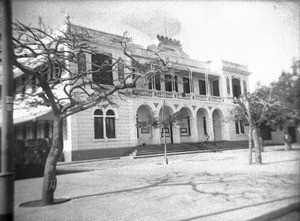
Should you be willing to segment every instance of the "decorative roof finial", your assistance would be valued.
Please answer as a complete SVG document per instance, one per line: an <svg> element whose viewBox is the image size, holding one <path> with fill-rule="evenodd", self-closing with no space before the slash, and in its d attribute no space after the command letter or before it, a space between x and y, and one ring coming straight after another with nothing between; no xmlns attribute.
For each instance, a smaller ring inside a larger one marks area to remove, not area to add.
<svg viewBox="0 0 300 221"><path fill-rule="evenodd" d="M65 22L68 24L70 24L70 16L67 14L66 13Z"/></svg>

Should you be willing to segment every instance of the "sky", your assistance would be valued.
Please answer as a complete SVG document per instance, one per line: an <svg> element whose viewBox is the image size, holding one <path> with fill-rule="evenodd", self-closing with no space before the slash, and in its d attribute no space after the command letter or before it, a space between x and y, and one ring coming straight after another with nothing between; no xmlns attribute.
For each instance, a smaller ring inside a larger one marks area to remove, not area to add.
<svg viewBox="0 0 300 221"><path fill-rule="evenodd" d="M61 27L64 23L66 15L70 15L70 21L75 24L102 31L122 35L125 30L133 38L133 42L145 46L158 43L157 34L167 36L180 41L183 49L193 60L206 61L221 59L246 65L252 73L250 77L250 90L253 91L258 80L263 84L268 84L273 81L277 80L282 71L290 71L290 67L294 57L300 58L300 4L296 1L136 1L122 1L118 0L104 1L96 1L88 0L84 1L74 0L59 1L35 0L13 0L13 15L14 19L33 26L37 26L40 16L46 25L54 29Z"/></svg>

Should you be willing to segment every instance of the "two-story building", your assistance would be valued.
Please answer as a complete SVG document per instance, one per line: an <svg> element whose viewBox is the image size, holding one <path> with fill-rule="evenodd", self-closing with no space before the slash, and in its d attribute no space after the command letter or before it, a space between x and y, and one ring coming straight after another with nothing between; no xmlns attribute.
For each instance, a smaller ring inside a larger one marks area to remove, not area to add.
<svg viewBox="0 0 300 221"><path fill-rule="evenodd" d="M181 111L186 117L180 125L174 123L166 130L167 142L176 143L209 141L236 140L246 140L248 128L239 122L229 121L229 112L234 106L232 99L249 90L249 72L246 66L226 61L208 62L202 62L191 59L183 50L179 41L161 36L157 36L159 44L150 46L146 49L136 44L130 44L130 53L134 58L142 63L153 59L153 51L160 51L160 56L173 64L172 71L161 77L155 77L146 83L143 79L137 81L132 96L115 96L114 100L117 105L101 104L66 118L64 123L64 157L66 161L100 158L117 156L121 156L134 146L149 144L163 144L162 129L151 127L138 128L138 122L145 121L150 114L162 115L163 104L165 103L165 108L170 114ZM41 110L15 110L14 118L16 139L52 138L51 113L46 106ZM111 63L112 59L119 59L128 60L120 46L112 42L111 38L119 36L94 30L89 30L102 36L101 40L95 42L96 46L106 54L83 54L85 62L81 62L77 68L93 69L93 64L101 63L105 60ZM106 76L101 79L103 84L112 84L123 79L126 72L123 66L119 64L118 68L109 68L102 71L101 76ZM22 74L16 74L15 79L16 88L26 80ZM79 29L82 27L71 24L75 28Z"/></svg>

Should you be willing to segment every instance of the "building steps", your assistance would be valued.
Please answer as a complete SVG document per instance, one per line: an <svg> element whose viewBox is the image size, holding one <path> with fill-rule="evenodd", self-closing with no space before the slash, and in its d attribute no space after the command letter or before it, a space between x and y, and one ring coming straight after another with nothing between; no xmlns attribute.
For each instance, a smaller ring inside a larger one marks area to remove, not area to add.
<svg viewBox="0 0 300 221"><path fill-rule="evenodd" d="M197 152L218 151L233 149L243 149L248 148L248 142L249 141L246 140L242 141L227 141L205 142L191 143L171 144L167 144L167 150L168 154L177 154L190 152L191 153ZM163 155L164 153L164 145L142 145L132 149L124 156L130 156L134 158L140 158L150 156L154 156Z"/></svg>

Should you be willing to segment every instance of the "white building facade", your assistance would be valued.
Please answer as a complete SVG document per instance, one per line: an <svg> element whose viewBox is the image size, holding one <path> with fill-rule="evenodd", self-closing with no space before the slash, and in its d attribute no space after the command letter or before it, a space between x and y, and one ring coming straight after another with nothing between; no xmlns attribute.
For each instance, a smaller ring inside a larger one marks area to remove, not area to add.
<svg viewBox="0 0 300 221"><path fill-rule="evenodd" d="M225 61L215 62L202 62L190 59L182 50L180 42L158 35L159 45L149 45L148 49L155 51L160 51L160 56L172 62L176 67L172 73L164 76L163 79L153 79L149 82L138 81L132 90L133 96L115 96L114 101L117 105L102 104L68 117L65 123L64 157L66 161L80 160L121 156L133 147L141 145L154 145L164 143L161 128L148 127L138 128L138 122L146 121L150 114L161 116L164 102L165 108L170 114L181 111L186 117L180 125L174 123L166 129L167 143L202 142L206 140L213 141L246 140L248 128L243 126L240 122L229 121L229 112L234 106L232 99L249 90L249 72L246 66ZM110 39L115 36L107 33L99 32L107 41L98 42L97 47L105 54L109 54L115 60L121 59L128 60L119 46L111 43ZM130 50L131 56L142 63L153 59L153 54L138 45L131 44ZM124 77L124 67L119 67L111 70L110 80L114 84ZM84 68L91 69L92 64L104 58L99 55L91 55L85 54L86 63Z"/></svg>

